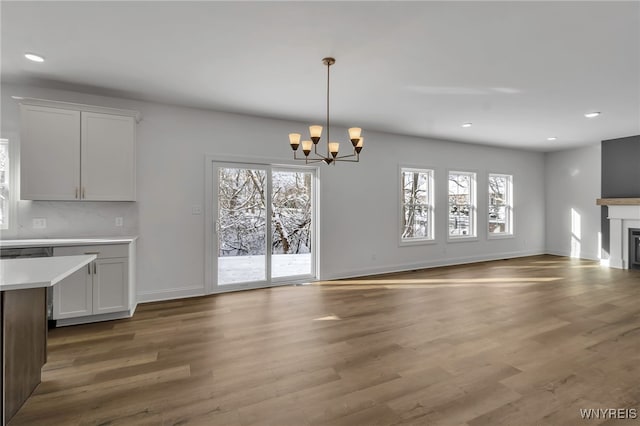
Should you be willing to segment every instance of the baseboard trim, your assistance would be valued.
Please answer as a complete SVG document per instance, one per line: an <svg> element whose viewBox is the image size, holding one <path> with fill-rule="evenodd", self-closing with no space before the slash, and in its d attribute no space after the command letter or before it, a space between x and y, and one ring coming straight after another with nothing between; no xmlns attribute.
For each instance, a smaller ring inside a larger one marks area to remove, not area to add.
<svg viewBox="0 0 640 426"><path fill-rule="evenodd" d="M323 276L317 280L302 280L308 282L352 278L381 274L412 271L413 270L426 269L447 266L461 265L473 263L509 259L548 254L565 257L570 257L567 253L551 250L532 250L528 251L496 253L491 254L465 257L441 259L425 262L387 266L383 267L369 268L334 274L328 274ZM154 291L142 292L138 294L137 303L146 303L203 296L206 295L204 286L194 286L186 288L177 288ZM591 260L601 260L596 258L584 257L584 259ZM296 283L281 283L280 285L294 284Z"/></svg>
<svg viewBox="0 0 640 426"><path fill-rule="evenodd" d="M395 265L375 268L371 268L335 274L328 274L321 277L321 280L329 280L351 278L388 273L405 272L413 270L426 269L445 266L449 266L496 260L508 259L538 255L547 254L542 250L534 250L530 251L498 253L487 255L474 256L455 258L441 259L433 261L399 265Z"/></svg>
<svg viewBox="0 0 640 426"><path fill-rule="evenodd" d="M84 324L98 322L121 319L124 319L132 317L135 310L135 306L133 310L102 314L72 318L58 319L55 323L55 327L60 327Z"/></svg>
<svg viewBox="0 0 640 426"><path fill-rule="evenodd" d="M600 261L603 259L601 259L596 255L598 254L590 253L581 253L581 255L578 259ZM547 254L566 257L572 257L570 252L566 252L561 250L546 250L546 254Z"/></svg>
<svg viewBox="0 0 640 426"><path fill-rule="evenodd" d="M137 303L146 303L159 301L172 300L193 297L201 296L205 295L205 291L204 286L192 286L194 287L176 288L142 292L138 293L137 298Z"/></svg>

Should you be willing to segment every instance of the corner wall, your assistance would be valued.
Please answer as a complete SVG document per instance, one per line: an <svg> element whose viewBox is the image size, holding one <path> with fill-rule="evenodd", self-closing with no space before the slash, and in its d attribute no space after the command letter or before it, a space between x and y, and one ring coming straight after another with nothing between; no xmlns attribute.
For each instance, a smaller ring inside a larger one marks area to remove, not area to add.
<svg viewBox="0 0 640 426"><path fill-rule="evenodd" d="M600 207L596 205L596 199L600 198L601 186L601 148L599 143L595 145L545 154L546 231L546 253L596 260L600 258Z"/></svg>
<svg viewBox="0 0 640 426"><path fill-rule="evenodd" d="M366 145L359 163L320 168L320 278L325 279L520 256L543 253L545 248L544 154L539 153L386 134L365 130ZM205 216L192 213L192 206L204 207L204 155L235 156L257 161L263 158L277 158L288 164L291 154L286 135L293 130L304 130L307 124L80 93L23 86L2 85L2 137L8 137L12 143L19 139L18 103L10 97L14 95L137 110L144 116L137 130L137 203L20 202L19 219L22 226L15 235L3 234L3 238L16 237L138 234L137 272L138 296L141 302L202 294L204 290ZM436 244L399 247L399 165L434 168L436 181ZM478 241L447 243L447 172L452 169L478 172ZM515 234L514 238L487 240L487 210L486 177L489 172L514 174ZM30 219L36 215L47 219L56 226L39 233L29 227ZM126 217L127 231L113 226L115 215ZM333 134L346 134L346 129L335 128Z"/></svg>

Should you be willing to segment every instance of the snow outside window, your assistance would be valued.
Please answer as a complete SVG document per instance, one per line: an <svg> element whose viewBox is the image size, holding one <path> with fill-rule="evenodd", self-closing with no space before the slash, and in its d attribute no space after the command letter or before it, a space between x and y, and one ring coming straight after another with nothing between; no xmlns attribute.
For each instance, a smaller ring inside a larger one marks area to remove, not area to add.
<svg viewBox="0 0 640 426"><path fill-rule="evenodd" d="M433 170L423 169L401 168L401 185L402 197L401 204L402 208L401 217L401 242L433 240L433 220L434 216L433 193Z"/></svg>
<svg viewBox="0 0 640 426"><path fill-rule="evenodd" d="M488 230L490 236L513 235L513 215L512 186L513 178L511 175L497 174L489 174L488 179L488 193L489 197L488 214Z"/></svg>
<svg viewBox="0 0 640 426"><path fill-rule="evenodd" d="M476 174L471 172L465 172L451 171L449 174L448 184L449 188L448 197L449 208L448 227L448 234L450 239L455 239L472 238L476 237Z"/></svg>

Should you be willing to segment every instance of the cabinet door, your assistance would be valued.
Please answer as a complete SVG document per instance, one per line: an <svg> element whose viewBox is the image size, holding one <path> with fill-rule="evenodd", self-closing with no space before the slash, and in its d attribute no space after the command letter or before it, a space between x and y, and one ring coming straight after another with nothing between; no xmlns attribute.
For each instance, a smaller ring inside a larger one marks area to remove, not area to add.
<svg viewBox="0 0 640 426"><path fill-rule="evenodd" d="M81 112L82 142L81 181L83 192L83 199L87 200L108 201L135 201L135 122L133 117L87 112Z"/></svg>
<svg viewBox="0 0 640 426"><path fill-rule="evenodd" d="M128 266L128 262L126 258L114 258L110 259L99 259L94 262L96 266L93 277L93 313L96 314L125 311L129 309Z"/></svg>
<svg viewBox="0 0 640 426"><path fill-rule="evenodd" d="M91 273L93 266L89 264L69 276L57 284L53 286L53 319L59 319L70 318L93 315L93 294L92 275Z"/></svg>
<svg viewBox="0 0 640 426"><path fill-rule="evenodd" d="M76 111L45 107L25 105L21 105L20 164L21 176L20 191L22 200L73 200L79 198L80 174L80 112Z"/></svg>

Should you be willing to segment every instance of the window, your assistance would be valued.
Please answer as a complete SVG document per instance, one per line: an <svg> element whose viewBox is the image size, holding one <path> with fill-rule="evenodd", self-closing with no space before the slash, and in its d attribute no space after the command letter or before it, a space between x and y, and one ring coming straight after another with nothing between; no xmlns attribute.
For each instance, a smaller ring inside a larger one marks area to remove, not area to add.
<svg viewBox="0 0 640 426"><path fill-rule="evenodd" d="M449 196L449 217L448 221L449 237L453 239L476 237L476 192L475 188L476 182L476 174L471 172L461 172L453 171L449 173Z"/></svg>
<svg viewBox="0 0 640 426"><path fill-rule="evenodd" d="M512 217L513 213L512 192L512 176L500 174L489 174L488 179L489 202L488 211L488 230L490 236L505 235L513 235Z"/></svg>
<svg viewBox="0 0 640 426"><path fill-rule="evenodd" d="M0 139L0 229L8 229L9 224L10 196L12 195L10 192L10 168L9 145L7 139Z"/></svg>
<svg viewBox="0 0 640 426"><path fill-rule="evenodd" d="M433 170L421 169L401 168L402 211L401 218L401 242L433 240L433 174Z"/></svg>

